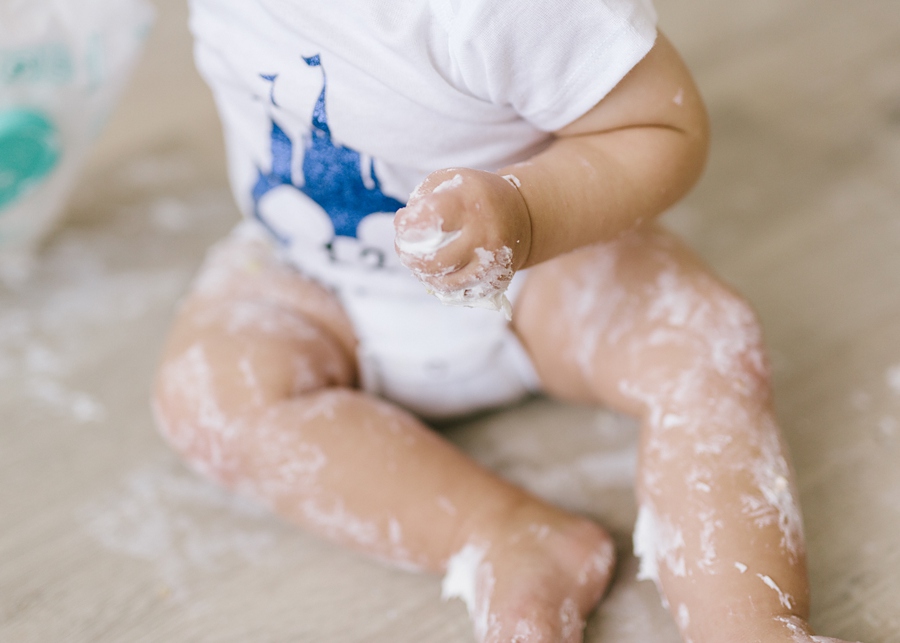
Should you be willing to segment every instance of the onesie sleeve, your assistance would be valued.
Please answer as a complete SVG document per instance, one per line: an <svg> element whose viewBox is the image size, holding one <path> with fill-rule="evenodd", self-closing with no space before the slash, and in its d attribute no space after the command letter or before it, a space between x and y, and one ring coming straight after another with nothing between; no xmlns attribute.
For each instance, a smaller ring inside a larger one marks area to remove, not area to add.
<svg viewBox="0 0 900 643"><path fill-rule="evenodd" d="M656 12L650 0L456 0L448 31L449 77L462 90L491 103L510 106L523 118L543 131L558 130L586 113L610 91L652 48L656 37Z"/></svg>

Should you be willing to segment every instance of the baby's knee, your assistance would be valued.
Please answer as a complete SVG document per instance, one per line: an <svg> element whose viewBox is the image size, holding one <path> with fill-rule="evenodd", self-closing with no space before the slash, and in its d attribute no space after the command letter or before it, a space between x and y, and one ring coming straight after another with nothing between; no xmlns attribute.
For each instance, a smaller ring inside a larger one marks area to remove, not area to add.
<svg viewBox="0 0 900 643"><path fill-rule="evenodd" d="M693 279L660 279L655 285L654 298L649 308L649 318L654 327L645 341L648 349L658 348L679 374L676 380L687 387L706 389L716 381L745 393L767 391L769 372L760 320L751 305L742 297L711 276L704 275Z"/></svg>
<svg viewBox="0 0 900 643"><path fill-rule="evenodd" d="M326 330L304 317L268 305L250 301L222 301L215 305L187 306L177 320L156 379L153 407L160 432L173 448L197 470L223 483L234 483L246 466L247 440L254 440L268 413L287 402L316 391L353 385L355 369L342 344Z"/></svg>
<svg viewBox="0 0 900 643"><path fill-rule="evenodd" d="M769 371L763 339L762 325L756 312L747 300L721 285L716 285L708 294L709 312L699 322L696 330L702 339L709 366L717 375L754 387L768 384Z"/></svg>
<svg viewBox="0 0 900 643"><path fill-rule="evenodd" d="M702 392L715 390L724 395L729 391L739 395L764 398L769 394L769 368L763 340L763 330L757 314L747 300L718 282L711 282L698 291L692 312L678 331L683 337L683 345L687 347L686 357L680 367L682 375L678 381L692 383Z"/></svg>
<svg viewBox="0 0 900 643"><path fill-rule="evenodd" d="M226 396L217 384L217 378L201 345L197 344L179 355L166 359L160 367L152 399L152 407L158 430L173 449L195 469L210 478L227 484L239 468L240 450L238 445L243 428L241 420L227 402Z"/></svg>

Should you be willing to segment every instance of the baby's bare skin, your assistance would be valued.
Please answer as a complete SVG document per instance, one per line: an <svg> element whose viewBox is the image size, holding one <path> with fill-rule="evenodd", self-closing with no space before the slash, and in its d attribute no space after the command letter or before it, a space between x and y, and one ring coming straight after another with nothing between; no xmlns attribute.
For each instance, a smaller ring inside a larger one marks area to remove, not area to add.
<svg viewBox="0 0 900 643"><path fill-rule="evenodd" d="M531 268L515 307L513 328L530 354L545 391L560 398L607 405L639 417L642 423L638 485L646 571L655 577L686 642L823 642L809 631L805 553L791 471L775 421L759 323L748 305L715 277L678 240L649 222L691 187L704 163L707 135L705 114L688 72L662 36L654 49L608 97L531 161L493 173L455 168L433 174L395 219L400 237L419 226L460 233L432 253L400 255L431 288L452 291L478 282L482 257L509 247L512 269ZM551 506L486 471L404 410L358 391L354 330L333 295L278 263L263 243L231 240L211 257L173 327L157 383L156 408L162 429L174 446L199 470L230 487L252 492L283 516L331 540L407 568L441 572L467 547L477 551L472 615L478 639L488 643L575 643L581 640L585 620L607 589L613 566L611 538L596 524Z"/></svg>

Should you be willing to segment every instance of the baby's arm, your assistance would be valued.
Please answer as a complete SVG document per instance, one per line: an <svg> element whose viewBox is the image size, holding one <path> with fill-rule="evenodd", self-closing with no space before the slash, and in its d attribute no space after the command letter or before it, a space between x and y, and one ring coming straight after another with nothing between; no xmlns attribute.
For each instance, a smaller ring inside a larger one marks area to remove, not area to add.
<svg viewBox="0 0 900 643"><path fill-rule="evenodd" d="M504 168L495 173L464 169L448 169L432 173L395 218L401 260L440 295L478 287L498 276L508 281L513 271L531 266L586 245L608 240L656 216L683 196L699 177L707 154L708 126L705 108L689 72L671 43L660 33L652 50L604 99L579 119L555 133L556 139L547 149L526 162Z"/></svg>

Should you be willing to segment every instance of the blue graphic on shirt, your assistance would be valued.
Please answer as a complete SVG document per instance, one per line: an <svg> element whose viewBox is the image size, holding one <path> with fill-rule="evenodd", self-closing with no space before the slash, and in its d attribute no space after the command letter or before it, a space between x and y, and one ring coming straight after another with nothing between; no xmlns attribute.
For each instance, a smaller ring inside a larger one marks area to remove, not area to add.
<svg viewBox="0 0 900 643"><path fill-rule="evenodd" d="M368 173L372 187L367 186L363 179L361 155L356 151L333 141L326 110L326 96L327 80L323 69L323 87L314 107L309 135L305 137L302 163L303 185L293 185L292 173L294 142L272 117L271 140L272 167L267 174L258 168L259 176L252 190L255 217L282 243L289 243L265 219L259 208L260 201L265 194L280 186L292 186L318 204L327 214L333 224L335 236L357 238L357 228L362 219L373 213L393 213L405 204L383 193L372 161L369 166ZM303 59L309 67L322 67L319 55ZM264 79L275 83L278 75L260 75ZM273 93L270 97L271 103L277 107Z"/></svg>

